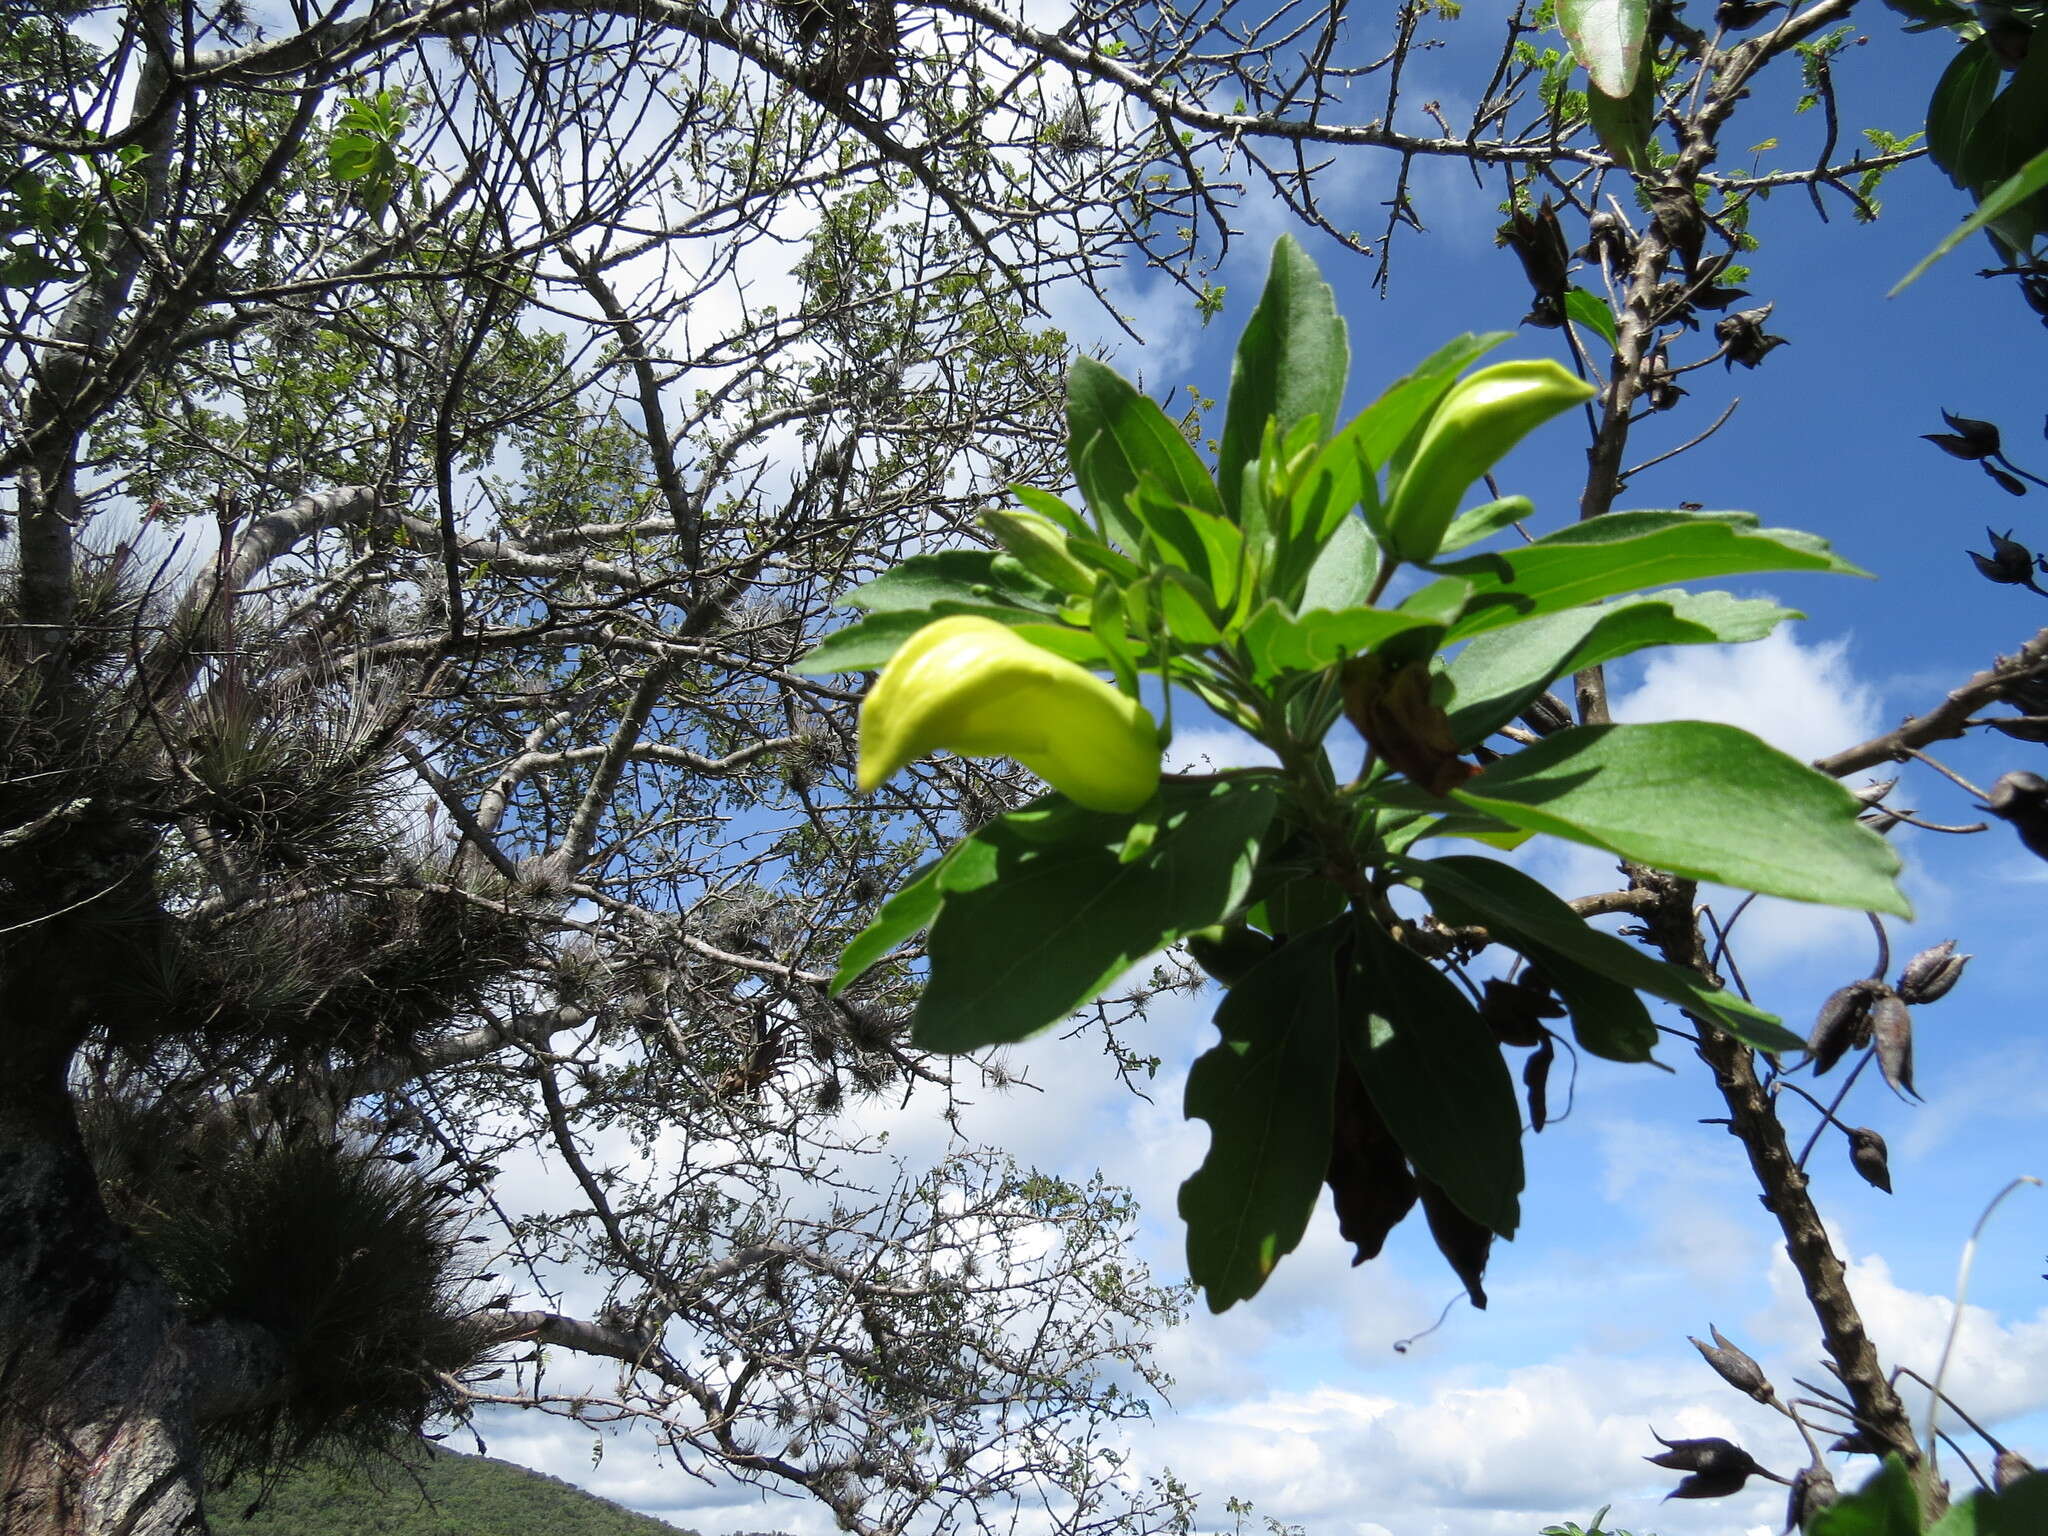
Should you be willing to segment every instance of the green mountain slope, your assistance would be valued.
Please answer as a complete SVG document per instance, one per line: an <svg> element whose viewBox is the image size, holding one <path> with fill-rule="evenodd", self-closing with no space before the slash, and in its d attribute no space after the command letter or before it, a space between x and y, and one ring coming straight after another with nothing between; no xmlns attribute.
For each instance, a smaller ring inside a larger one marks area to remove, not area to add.
<svg viewBox="0 0 2048 1536"><path fill-rule="evenodd" d="M220 1536L676 1536L680 1528L630 1511L559 1480L506 1462L440 1450L429 1461L422 1454L411 1473L392 1464L377 1470L372 1479L316 1469L285 1479L273 1492L261 1511L244 1520L242 1512L255 1493L253 1483L222 1491L211 1499L211 1519Z"/></svg>

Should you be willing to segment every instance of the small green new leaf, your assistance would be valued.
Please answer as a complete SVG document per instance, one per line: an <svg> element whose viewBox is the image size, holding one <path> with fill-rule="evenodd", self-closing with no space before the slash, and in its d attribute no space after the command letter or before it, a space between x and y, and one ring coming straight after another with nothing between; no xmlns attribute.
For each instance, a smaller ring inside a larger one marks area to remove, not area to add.
<svg viewBox="0 0 2048 1536"><path fill-rule="evenodd" d="M1334 293L1309 256L1291 236L1282 236L1275 244L1265 288L1241 336L1233 363L1224 429L1219 448L1217 479L1226 513L1244 520L1250 509L1244 504L1243 483L1246 467L1256 465L1269 419L1283 440L1303 419L1317 417L1324 438L1335 431L1350 361L1346 325L1337 310ZM1264 531L1247 527L1248 534Z"/></svg>
<svg viewBox="0 0 2048 1536"><path fill-rule="evenodd" d="M2048 1474L2035 1473L2013 1483L1998 1493L1982 1490L1952 1507L1929 1531L1927 1536L2038 1536L2048 1529Z"/></svg>
<svg viewBox="0 0 2048 1536"><path fill-rule="evenodd" d="M1214 483L1194 450L1162 409L1107 365L1082 356L1069 371L1067 413L1072 468L1081 492L1108 532L1126 551L1136 554L1142 541L1142 529L1128 503L1132 492L1148 477L1163 497L1213 514L1223 511Z"/></svg>
<svg viewBox="0 0 2048 1536"><path fill-rule="evenodd" d="M978 829L938 875L945 897L927 938L929 978L913 1019L913 1039L921 1048L958 1052L1017 1041L1069 1017L1140 961L1196 929L1218 922L1242 904L1276 799L1270 789L1246 779L1164 780L1158 832L1150 851L1131 863L1120 863L1135 817L1085 811L1054 795Z"/></svg>
<svg viewBox="0 0 2048 1536"><path fill-rule="evenodd" d="M1203 1164L1181 1187L1177 1208L1187 1225L1189 1276L1204 1290L1210 1309L1219 1313L1257 1293L1282 1256L1296 1248L1319 1199L1331 1155L1338 1034L1336 950L1346 925L1335 923L1280 947L1228 991L1214 1018L1223 1040L1193 1063L1185 1088L1185 1115L1210 1122L1211 1143Z"/></svg>
<svg viewBox="0 0 2048 1536"><path fill-rule="evenodd" d="M1563 837L1678 875L1797 900L1912 916L1910 905L1895 883L1901 864L1890 843L1855 819L1861 805L1841 784L1737 728L1698 720L1569 728L1490 766L1451 793L1454 799L1511 824Z"/></svg>

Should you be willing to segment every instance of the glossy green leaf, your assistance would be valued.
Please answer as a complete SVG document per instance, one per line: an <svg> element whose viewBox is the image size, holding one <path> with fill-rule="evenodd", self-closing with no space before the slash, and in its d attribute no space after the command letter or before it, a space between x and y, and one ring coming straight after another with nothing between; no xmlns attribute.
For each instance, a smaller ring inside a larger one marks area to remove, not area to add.
<svg viewBox="0 0 2048 1536"><path fill-rule="evenodd" d="M920 1047L955 1052L1014 1042L1067 1018L1149 955L1234 911L1243 899L1276 800L1270 790L1242 779L1164 781L1159 832L1148 854L1130 863L1118 862L1134 817L1082 811L1060 797L1048 797L977 830L967 842L991 852L949 862L941 878L946 898L928 937L929 978L913 1019L913 1038Z"/></svg>
<svg viewBox="0 0 2048 1536"><path fill-rule="evenodd" d="M1486 925L1502 943L1523 950L1528 943L1575 962L1601 977L1676 1004L1759 1048L1772 1051L1798 1050L1804 1042L1771 1014L1734 993L1709 986L1696 974L1656 959L1623 940L1586 924L1565 902L1533 878L1499 861L1471 855L1452 855L1431 859L1403 859L1399 867L1449 920ZM1650 1041L1637 1031L1626 1029L1616 1032L1594 1031L1580 1040L1590 1051L1622 1060L1646 1060Z"/></svg>
<svg viewBox="0 0 2048 1536"><path fill-rule="evenodd" d="M1798 530L1761 528L1752 513L1621 512L1577 523L1518 548L1471 556L1436 567L1448 575L1404 600L1404 610L1434 603L1448 580L1463 579L1472 585L1447 639L1456 641L1561 610L1647 588L1695 580L1772 571L1807 571L1859 575L1868 574L1833 553L1826 541Z"/></svg>
<svg viewBox="0 0 2048 1536"><path fill-rule="evenodd" d="M1366 529L1379 510L1377 477L1365 447L1366 434L1360 417L1324 444L1302 475L1287 506L1286 527L1277 530L1279 549L1268 591L1282 601L1307 606L1349 606L1363 601L1379 568L1379 548ZM1313 602L1302 598L1302 587L1315 579L1313 572L1334 562L1347 566L1361 575L1356 597L1332 604L1320 595ZM1363 510L1366 523L1356 515Z"/></svg>
<svg viewBox="0 0 2048 1536"><path fill-rule="evenodd" d="M1859 1489L1846 1494L1834 1505L1817 1515L1807 1529L1806 1536L1921 1536L1920 1502L1911 1474L1902 1460L1895 1455L1887 1457L1883 1468Z"/></svg>
<svg viewBox="0 0 2048 1536"><path fill-rule="evenodd" d="M912 556L842 598L840 604L874 614L932 611L939 602L950 600L973 606L1015 607L1022 613L1044 614L1054 611L1057 595L1013 566L998 567L998 553L986 550L951 550Z"/></svg>
<svg viewBox="0 0 2048 1536"><path fill-rule="evenodd" d="M1061 498L1038 487L1013 483L1006 489L1026 508L1049 518L1075 536L1092 536L1092 531L1083 517Z"/></svg>
<svg viewBox="0 0 2048 1536"><path fill-rule="evenodd" d="M1894 297L1924 274L1928 268L1951 252L1968 237L1983 230L2048 187L2048 150L2043 150L2006 181L1985 196L1974 214L1946 237L1890 290L1887 296Z"/></svg>
<svg viewBox="0 0 2048 1536"><path fill-rule="evenodd" d="M1130 495L1148 476L1164 498L1213 512L1221 511L1213 481L1185 437L1160 407L1104 363L1085 357L1076 360L1068 376L1067 418L1072 468L1083 495L1112 538L1130 553L1138 552L1143 532L1127 502Z"/></svg>
<svg viewBox="0 0 2048 1536"><path fill-rule="evenodd" d="M1637 69L1632 89L1617 98L1598 88L1586 92L1588 118L1603 148L1623 166L1633 171L1651 171L1656 164L1650 147L1657 112L1657 88L1653 70ZM1574 320L1584 318L1574 311L1568 294L1567 311Z"/></svg>
<svg viewBox="0 0 2048 1536"><path fill-rule="evenodd" d="M1571 727L1490 765L1452 794L1452 798L1510 823L1574 840L1674 874L1796 900L1911 916L1911 908L1895 883L1901 864L1890 843L1855 819L1861 803L1836 781L1736 727L1697 721Z"/></svg>
<svg viewBox="0 0 2048 1536"><path fill-rule="evenodd" d="M1764 637L1781 622L1801 616L1770 601L1738 599L1726 593L1665 592L1625 598L1607 605L1573 608L1475 638L1452 659L1447 669L1453 692L1446 705L1455 741L1462 747L1479 741L1513 718L1556 679L1652 646L1749 642Z"/></svg>
<svg viewBox="0 0 2048 1536"><path fill-rule="evenodd" d="M1217 472L1225 512L1245 521L1243 481L1246 468L1257 463L1268 420L1274 420L1283 438L1307 417L1317 416L1324 434L1332 433L1338 421L1349 363L1348 333L1336 305L1334 292L1294 237L1283 235L1275 244L1264 291L1241 336L1233 363Z"/></svg>
<svg viewBox="0 0 2048 1536"><path fill-rule="evenodd" d="M1486 538L1533 515L1534 505L1526 496L1514 495L1483 504L1458 515L1450 524L1438 549L1439 559Z"/></svg>
<svg viewBox="0 0 2048 1536"><path fill-rule="evenodd" d="M914 871L878 911L875 918L845 947L827 993L836 996L896 948L933 924L945 897L939 876L947 863L956 857L989 860L993 851L968 839Z"/></svg>
<svg viewBox="0 0 2048 1536"><path fill-rule="evenodd" d="M1928 1536L2039 1536L2048 1530L2048 1474L2034 1473L2008 1486L2001 1494L1982 1490L1954 1506L1930 1529Z"/></svg>
<svg viewBox="0 0 2048 1536"><path fill-rule="evenodd" d="M1618 327L1612 308L1607 300L1585 289L1575 286L1566 291L1565 310L1569 319L1594 331L1611 347L1618 345Z"/></svg>
<svg viewBox="0 0 2048 1536"><path fill-rule="evenodd" d="M1417 1172L1437 1184L1468 1217L1502 1237L1511 1239L1519 1223L1519 1195L1524 1185L1520 1110L1509 1071L1494 1035L1455 983L1368 919L1354 924L1354 958L1342 992L1342 1039L1347 1054L1380 1115Z"/></svg>
<svg viewBox="0 0 2048 1536"><path fill-rule="evenodd" d="M1937 83L1928 107L1926 139L1929 156L1957 187L1965 187L1965 150L1971 131L1995 97L2002 79L2002 69L1989 44L1979 37L1960 48Z"/></svg>
<svg viewBox="0 0 2048 1536"><path fill-rule="evenodd" d="M1245 626L1241 639L1253 661L1255 678L1262 683L1289 672L1319 671L1339 660L1372 649L1396 635L1431 627L1425 619L1396 611L1360 607L1334 612L1317 609L1293 618L1276 604L1268 603Z"/></svg>
<svg viewBox="0 0 2048 1536"><path fill-rule="evenodd" d="M1342 520L1326 539L1307 574L1296 611L1307 613L1319 610L1334 612L1365 606L1379 575L1380 549L1361 519L1353 517Z"/></svg>
<svg viewBox="0 0 2048 1536"><path fill-rule="evenodd" d="M933 619L929 610L878 613L828 634L804 656L792 664L791 670L807 676L862 671L879 671L909 638Z"/></svg>
<svg viewBox="0 0 2048 1536"><path fill-rule="evenodd" d="M1648 0L1558 0L1558 22L1576 60L1586 69L1594 88L1612 98L1627 98L1634 88L1641 64L1648 23Z"/></svg>
<svg viewBox="0 0 2048 1536"><path fill-rule="evenodd" d="M1335 925L1284 944L1227 993L1214 1018L1223 1040L1193 1062L1183 1100L1187 1118L1209 1121L1212 1140L1203 1164L1181 1187L1177 1208L1187 1225L1188 1270L1216 1313L1257 1293L1282 1256L1296 1247L1317 1204L1331 1156L1338 1043L1336 947L1342 928Z"/></svg>

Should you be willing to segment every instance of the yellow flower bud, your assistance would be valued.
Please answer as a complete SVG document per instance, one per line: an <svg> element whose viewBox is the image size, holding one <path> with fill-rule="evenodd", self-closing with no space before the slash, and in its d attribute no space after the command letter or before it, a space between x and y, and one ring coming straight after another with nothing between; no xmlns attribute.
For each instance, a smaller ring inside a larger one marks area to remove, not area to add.
<svg viewBox="0 0 2048 1536"><path fill-rule="evenodd" d="M1011 756L1079 805L1106 812L1133 812L1151 798L1158 784L1160 751L1156 727L1144 707L1076 664L1032 644L998 621L978 616L953 616L936 621L915 633L890 659L861 708L858 783L863 792L872 791L903 765L941 749L968 756Z"/></svg>
<svg viewBox="0 0 2048 1536"><path fill-rule="evenodd" d="M1466 491L1531 430L1596 393L1594 388L1551 360L1505 362L1477 371L1453 386L1430 417L1415 452L1392 495L1384 519L1393 554L1404 561L1427 561L1435 555Z"/></svg>

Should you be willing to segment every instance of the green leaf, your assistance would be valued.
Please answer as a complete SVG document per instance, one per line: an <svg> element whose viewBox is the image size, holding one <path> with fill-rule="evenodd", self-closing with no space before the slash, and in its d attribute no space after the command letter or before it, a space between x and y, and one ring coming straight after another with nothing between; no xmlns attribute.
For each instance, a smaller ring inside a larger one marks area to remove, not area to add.
<svg viewBox="0 0 2048 1536"><path fill-rule="evenodd" d="M1896 1455L1890 1455L1880 1471L1856 1491L1845 1495L1834 1505L1818 1514L1807 1529L1806 1536L1921 1536L1920 1502L1910 1471Z"/></svg>
<svg viewBox="0 0 2048 1536"><path fill-rule="evenodd" d="M1894 882L1901 863L1887 840L1855 820L1861 804L1836 781L1733 726L1697 721L1570 727L1491 765L1452 793L1452 798L1507 822L1611 851L1623 858L1683 876L1797 900L1911 916L1911 907Z"/></svg>
<svg viewBox="0 0 2048 1536"><path fill-rule="evenodd" d="M1326 442L1301 476L1288 505L1287 527L1277 530L1281 549L1268 590L1284 602L1296 603L1302 583L1314 581L1313 572L1328 560L1344 561L1364 574L1356 598L1339 603L1301 599L1301 606L1346 606L1363 601L1379 568L1379 547L1367 534L1367 526L1379 513L1377 475L1365 446L1366 434L1363 416ZM1333 554L1332 541L1343 540L1346 548ZM1360 523L1355 514L1363 507L1368 523Z"/></svg>
<svg viewBox="0 0 2048 1536"><path fill-rule="evenodd" d="M1613 311L1607 300L1575 285L1566 292L1565 312L1571 320L1596 332L1612 347L1618 344L1618 328Z"/></svg>
<svg viewBox="0 0 2048 1536"><path fill-rule="evenodd" d="M1275 805L1274 793L1252 780L1166 779L1158 837L1148 854L1126 865L1117 860L1135 818L1083 810L1054 795L978 829L967 841L989 852L950 862L941 878L947 896L927 940L930 976L913 1018L913 1038L921 1048L957 1052L1021 1040L1090 1002L1134 965L1192 930L1221 920L1240 905Z"/></svg>
<svg viewBox="0 0 2048 1536"><path fill-rule="evenodd" d="M1534 514L1533 504L1526 496L1514 495L1483 504L1458 515L1448 527L1438 550L1438 558L1452 554Z"/></svg>
<svg viewBox="0 0 2048 1536"><path fill-rule="evenodd" d="M1928 1536L2038 1536L2048 1529L2048 1474L2035 1473L2009 1485L2001 1494L1981 1490L1966 1501L1953 1506L1929 1531Z"/></svg>
<svg viewBox="0 0 2048 1536"><path fill-rule="evenodd" d="M1006 488L1026 508L1047 517L1076 537L1094 537L1085 519L1061 498L1040 488L1021 484L1012 484Z"/></svg>
<svg viewBox="0 0 2048 1536"><path fill-rule="evenodd" d="M1622 512L1580 522L1515 549L1472 556L1436 567L1447 576L1405 599L1404 609L1432 604L1450 579L1469 580L1472 590L1447 638L1453 642L1544 615L1652 586L1768 571L1809 571L1859 575L1868 574L1834 554L1825 540L1796 530L1760 528L1752 513Z"/></svg>
<svg viewBox="0 0 2048 1536"><path fill-rule="evenodd" d="M1217 473L1225 513L1246 521L1243 484L1246 467L1257 464L1268 420L1275 421L1282 440L1306 417L1316 416L1326 437L1338 423L1349 362L1348 336L1331 288L1300 244L1284 234L1275 244L1265 288L1239 340L1233 364ZM1247 524L1247 534L1264 533Z"/></svg>
<svg viewBox="0 0 2048 1536"><path fill-rule="evenodd" d="M1888 292L1887 297L1895 297L1970 236L1984 229L2048 187L2048 150L2043 150L2011 177L1986 195L1973 215L1946 237Z"/></svg>
<svg viewBox="0 0 2048 1536"><path fill-rule="evenodd" d="M1964 176L1965 150L1971 131L1996 97L2002 78L2001 65L1987 42L1980 38L1961 47L1938 81L1929 103L1926 134L1929 156L1959 189L1966 186Z"/></svg>
<svg viewBox="0 0 2048 1536"><path fill-rule="evenodd" d="M1163 498L1215 514L1222 511L1214 482L1186 438L1161 408L1107 365L1084 356L1075 362L1068 376L1067 417L1071 446L1086 449L1072 461L1078 485L1110 533L1134 554L1139 547L1127 500L1140 483L1150 476Z"/></svg>
<svg viewBox="0 0 2048 1536"><path fill-rule="evenodd" d="M1533 878L1496 860L1470 855L1452 855L1429 860L1403 859L1399 872L1419 886L1435 908L1450 921L1486 925L1498 941L1536 957L1529 947L1562 957L1616 983L1672 1002L1756 1047L1775 1052L1802 1049L1804 1040L1783 1027L1778 1018L1730 992L1712 987L1694 973L1656 959L1619 938L1589 926L1565 902ZM1579 1037L1589 1051L1627 1061L1647 1060L1650 1040L1632 1027L1613 1032L1604 1026ZM1552 979L1562 987L1567 978L1551 970Z"/></svg>
<svg viewBox="0 0 2048 1536"><path fill-rule="evenodd" d="M1418 1173L1435 1183L1474 1221L1507 1239L1519 1225L1519 1195L1524 1185L1520 1110L1506 1063L1494 1035L1455 983L1425 960L1398 943L1369 918L1356 922L1354 962L1343 990L1342 1038L1347 1053L1380 1116Z"/></svg>
<svg viewBox="0 0 2048 1536"><path fill-rule="evenodd" d="M929 610L878 613L828 634L804 656L792 664L791 670L800 674L815 675L880 670L901 646L933 619Z"/></svg>
<svg viewBox="0 0 2048 1536"><path fill-rule="evenodd" d="M1338 611L1365 606L1380 571L1380 549L1361 519L1349 517L1341 521L1327 537L1306 576L1298 607L1300 611Z"/></svg>
<svg viewBox="0 0 2048 1536"><path fill-rule="evenodd" d="M1657 88L1653 70L1638 68L1632 89L1616 97L1597 87L1586 94L1588 118L1603 147L1624 167L1639 172L1654 170L1651 142L1657 110ZM1574 309L1567 295L1567 312L1575 319L1583 319ZM1614 344L1613 332L1608 333L1609 344Z"/></svg>
<svg viewBox="0 0 2048 1536"><path fill-rule="evenodd" d="M1211 1123L1211 1144L1202 1166L1181 1187L1177 1208L1186 1223L1189 1275L1205 1291L1210 1309L1219 1313L1257 1293L1282 1256L1296 1248L1320 1197L1331 1154L1338 1047L1336 945L1344 926L1335 924L1280 947L1227 993L1214 1018L1223 1040L1193 1062L1185 1088L1185 1114Z"/></svg>
<svg viewBox="0 0 2048 1536"><path fill-rule="evenodd" d="M1885 0L1888 7L1912 20L1916 24L1902 29L1907 32L1975 24L1975 18L1969 11L1947 0Z"/></svg>
<svg viewBox="0 0 2048 1536"><path fill-rule="evenodd" d="M1515 716L1556 679L1651 646L1748 642L1769 634L1780 622L1801 616L1766 600L1740 600L1726 593L1667 592L1624 598L1608 605L1573 608L1475 638L1454 657L1447 668L1453 691L1446 707L1455 741L1462 747L1481 740Z"/></svg>
<svg viewBox="0 0 2048 1536"><path fill-rule="evenodd" d="M992 852L984 845L974 845L969 838L916 870L882 906L872 921L848 944L828 988L828 995L835 997L888 954L917 933L930 927L945 897L939 878L947 862L956 856L987 860Z"/></svg>
<svg viewBox="0 0 2048 1536"><path fill-rule="evenodd" d="M1346 657L1373 649L1397 634L1431 627L1426 619L1401 612L1362 607L1338 611L1314 610L1294 618L1269 601L1245 627L1241 638L1253 661L1255 679L1262 683L1289 672L1319 671Z"/></svg>
<svg viewBox="0 0 2048 1536"><path fill-rule="evenodd" d="M1042 617L1056 611L1056 593L1024 575L1014 564L998 567L999 554L984 550L951 550L912 556L842 598L840 604L870 613L932 612L944 600L966 604L968 612L990 607L1013 609L1021 616Z"/></svg>
<svg viewBox="0 0 2048 1536"><path fill-rule="evenodd" d="M1634 89L1642 58L1648 20L1648 0L1559 0L1557 7L1558 22L1577 61L1586 69L1595 89L1612 98L1626 98Z"/></svg>

